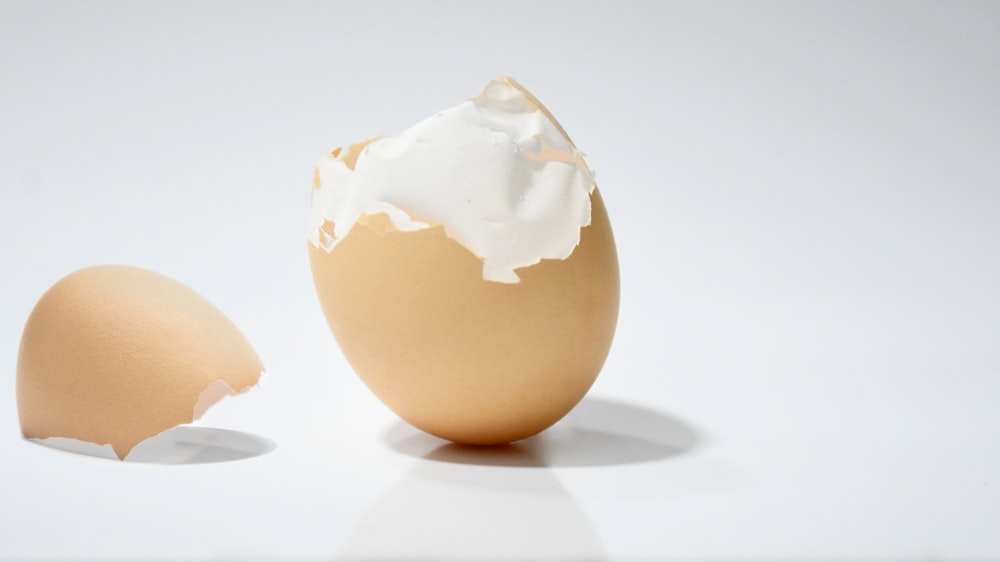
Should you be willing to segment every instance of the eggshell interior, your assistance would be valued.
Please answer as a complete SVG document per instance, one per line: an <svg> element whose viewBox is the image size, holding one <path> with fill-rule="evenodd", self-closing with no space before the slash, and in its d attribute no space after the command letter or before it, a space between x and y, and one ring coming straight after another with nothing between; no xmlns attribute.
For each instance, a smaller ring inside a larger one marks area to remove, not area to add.
<svg viewBox="0 0 1000 562"><path fill-rule="evenodd" d="M243 333L219 310L188 287L161 274L134 267L109 265L87 268L64 277L42 296L30 315L22 335L17 368L17 403L21 429L26 438L65 437L98 444L110 444L119 458L124 458L135 445L176 425L193 422L206 408L228 394L241 392L257 384L264 366Z"/></svg>
<svg viewBox="0 0 1000 562"><path fill-rule="evenodd" d="M482 279L483 261L447 235L441 226L406 232L398 231L385 214L364 215L332 252L309 244L315 284L326 318L346 358L369 388L400 417L426 432L455 442L481 445L505 443L528 437L554 424L579 402L596 378L608 354L616 326L619 298L619 281L617 255L608 216L598 190L591 191L591 223L580 230L580 243L566 259L548 259L517 270L520 283L498 283Z"/></svg>

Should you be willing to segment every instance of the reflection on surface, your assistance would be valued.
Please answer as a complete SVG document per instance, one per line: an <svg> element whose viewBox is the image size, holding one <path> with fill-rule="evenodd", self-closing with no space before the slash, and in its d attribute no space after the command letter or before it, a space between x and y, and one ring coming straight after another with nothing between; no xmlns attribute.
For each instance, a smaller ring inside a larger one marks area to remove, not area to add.
<svg viewBox="0 0 1000 562"><path fill-rule="evenodd" d="M664 459L690 452L702 440L692 426L676 418L647 408L602 398L585 398L562 422L537 436L501 447L472 447L450 444L399 422L385 436L386 443L396 451L413 456L453 463L498 466L547 467L602 466L638 463Z"/></svg>
<svg viewBox="0 0 1000 562"><path fill-rule="evenodd" d="M224 429L193 426L177 426L142 442L133 449L123 461L128 462L163 464L196 464L226 462L261 456L275 449L276 445L273 441L257 435ZM38 444L67 452L118 461L110 445L100 445L67 438L30 439Z"/></svg>
<svg viewBox="0 0 1000 562"><path fill-rule="evenodd" d="M702 439L690 425L674 417L650 409L607 399L587 398L565 420L536 437L500 447L469 447L448 443L399 422L388 431L384 440L392 450L420 459L404 477L389 488L361 520L341 553L344 559L524 559L599 560L607 558L593 522L549 467L606 466L651 462L682 455L696 448Z"/></svg>
<svg viewBox="0 0 1000 562"><path fill-rule="evenodd" d="M386 491L357 524L341 553L344 560L441 560L511 560L602 560L606 558L595 527L580 505L561 484L553 472L546 469L528 453L515 448L495 449L506 461L504 468L429 462L437 451L432 451Z"/></svg>

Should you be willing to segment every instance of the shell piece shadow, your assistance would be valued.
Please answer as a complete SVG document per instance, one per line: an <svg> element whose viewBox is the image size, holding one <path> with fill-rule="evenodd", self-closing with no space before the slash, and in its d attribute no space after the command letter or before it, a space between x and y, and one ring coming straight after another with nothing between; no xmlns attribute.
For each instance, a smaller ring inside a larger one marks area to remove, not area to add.
<svg viewBox="0 0 1000 562"><path fill-rule="evenodd" d="M182 425L170 429L138 444L126 457L123 462L154 464L199 464L229 462L261 456L275 450L275 441L254 434L218 428ZM29 439L29 441L51 448L70 453L118 461L110 445L99 445L68 438Z"/></svg>
<svg viewBox="0 0 1000 562"><path fill-rule="evenodd" d="M644 407L604 398L585 398L565 419L555 426L538 435L512 444L493 447L478 447L458 445L430 436L400 421L384 435L384 442L393 450L410 456L443 462L497 466L534 467L575 467L620 465L657 461L686 454L702 444L705 440L691 425L673 416Z"/></svg>

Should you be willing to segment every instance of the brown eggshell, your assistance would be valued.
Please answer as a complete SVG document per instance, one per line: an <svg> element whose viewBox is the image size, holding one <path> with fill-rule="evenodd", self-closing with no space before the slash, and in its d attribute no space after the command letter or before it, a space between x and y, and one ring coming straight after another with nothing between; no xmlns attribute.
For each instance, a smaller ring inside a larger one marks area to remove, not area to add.
<svg viewBox="0 0 1000 562"><path fill-rule="evenodd" d="M579 402L595 380L609 352L618 316L619 280L617 256L609 219L597 189L591 194L592 224L581 229L580 243L566 260L548 260L517 270L521 282L509 284L483 280L482 261L446 234L441 226L410 232L398 232L383 213L363 218L329 253L310 244L310 257L317 291L328 323L348 361L375 395L407 422L431 434L460 443L485 445L506 443L528 437L554 424Z"/></svg>
<svg viewBox="0 0 1000 562"><path fill-rule="evenodd" d="M124 458L135 445L176 425L193 422L204 409L231 391L242 392L257 383L263 368L259 357L235 325L220 311L195 292L167 276L134 267L109 265L87 268L66 276L45 293L32 311L22 335L17 368L17 404L22 433L27 438L67 437L98 444L110 444L119 458Z"/></svg>

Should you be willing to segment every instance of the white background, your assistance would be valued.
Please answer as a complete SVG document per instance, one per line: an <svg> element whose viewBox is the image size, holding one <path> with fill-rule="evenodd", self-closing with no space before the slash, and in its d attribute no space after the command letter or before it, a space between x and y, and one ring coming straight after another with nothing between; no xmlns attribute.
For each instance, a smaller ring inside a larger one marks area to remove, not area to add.
<svg viewBox="0 0 1000 562"><path fill-rule="evenodd" d="M177 559L495 558L646 559L1000 559L1000 3L833 3L254 2L64 3L3 1L0 9L0 367L0 558ZM513 74L549 106L595 166L621 252L622 304L618 333L605 369L588 398L558 427L516 447L478 454L446 445L402 424L365 389L342 359L318 307L307 263L305 230L313 162L323 151L379 133L391 133L471 96L498 74ZM16 354L22 324L44 290L69 271L100 263L127 263L166 273L202 293L241 326L269 368L259 388L210 410L202 424L252 433L277 444L273 452L236 462L182 465L121 463L61 452L20 440L14 397Z"/></svg>

